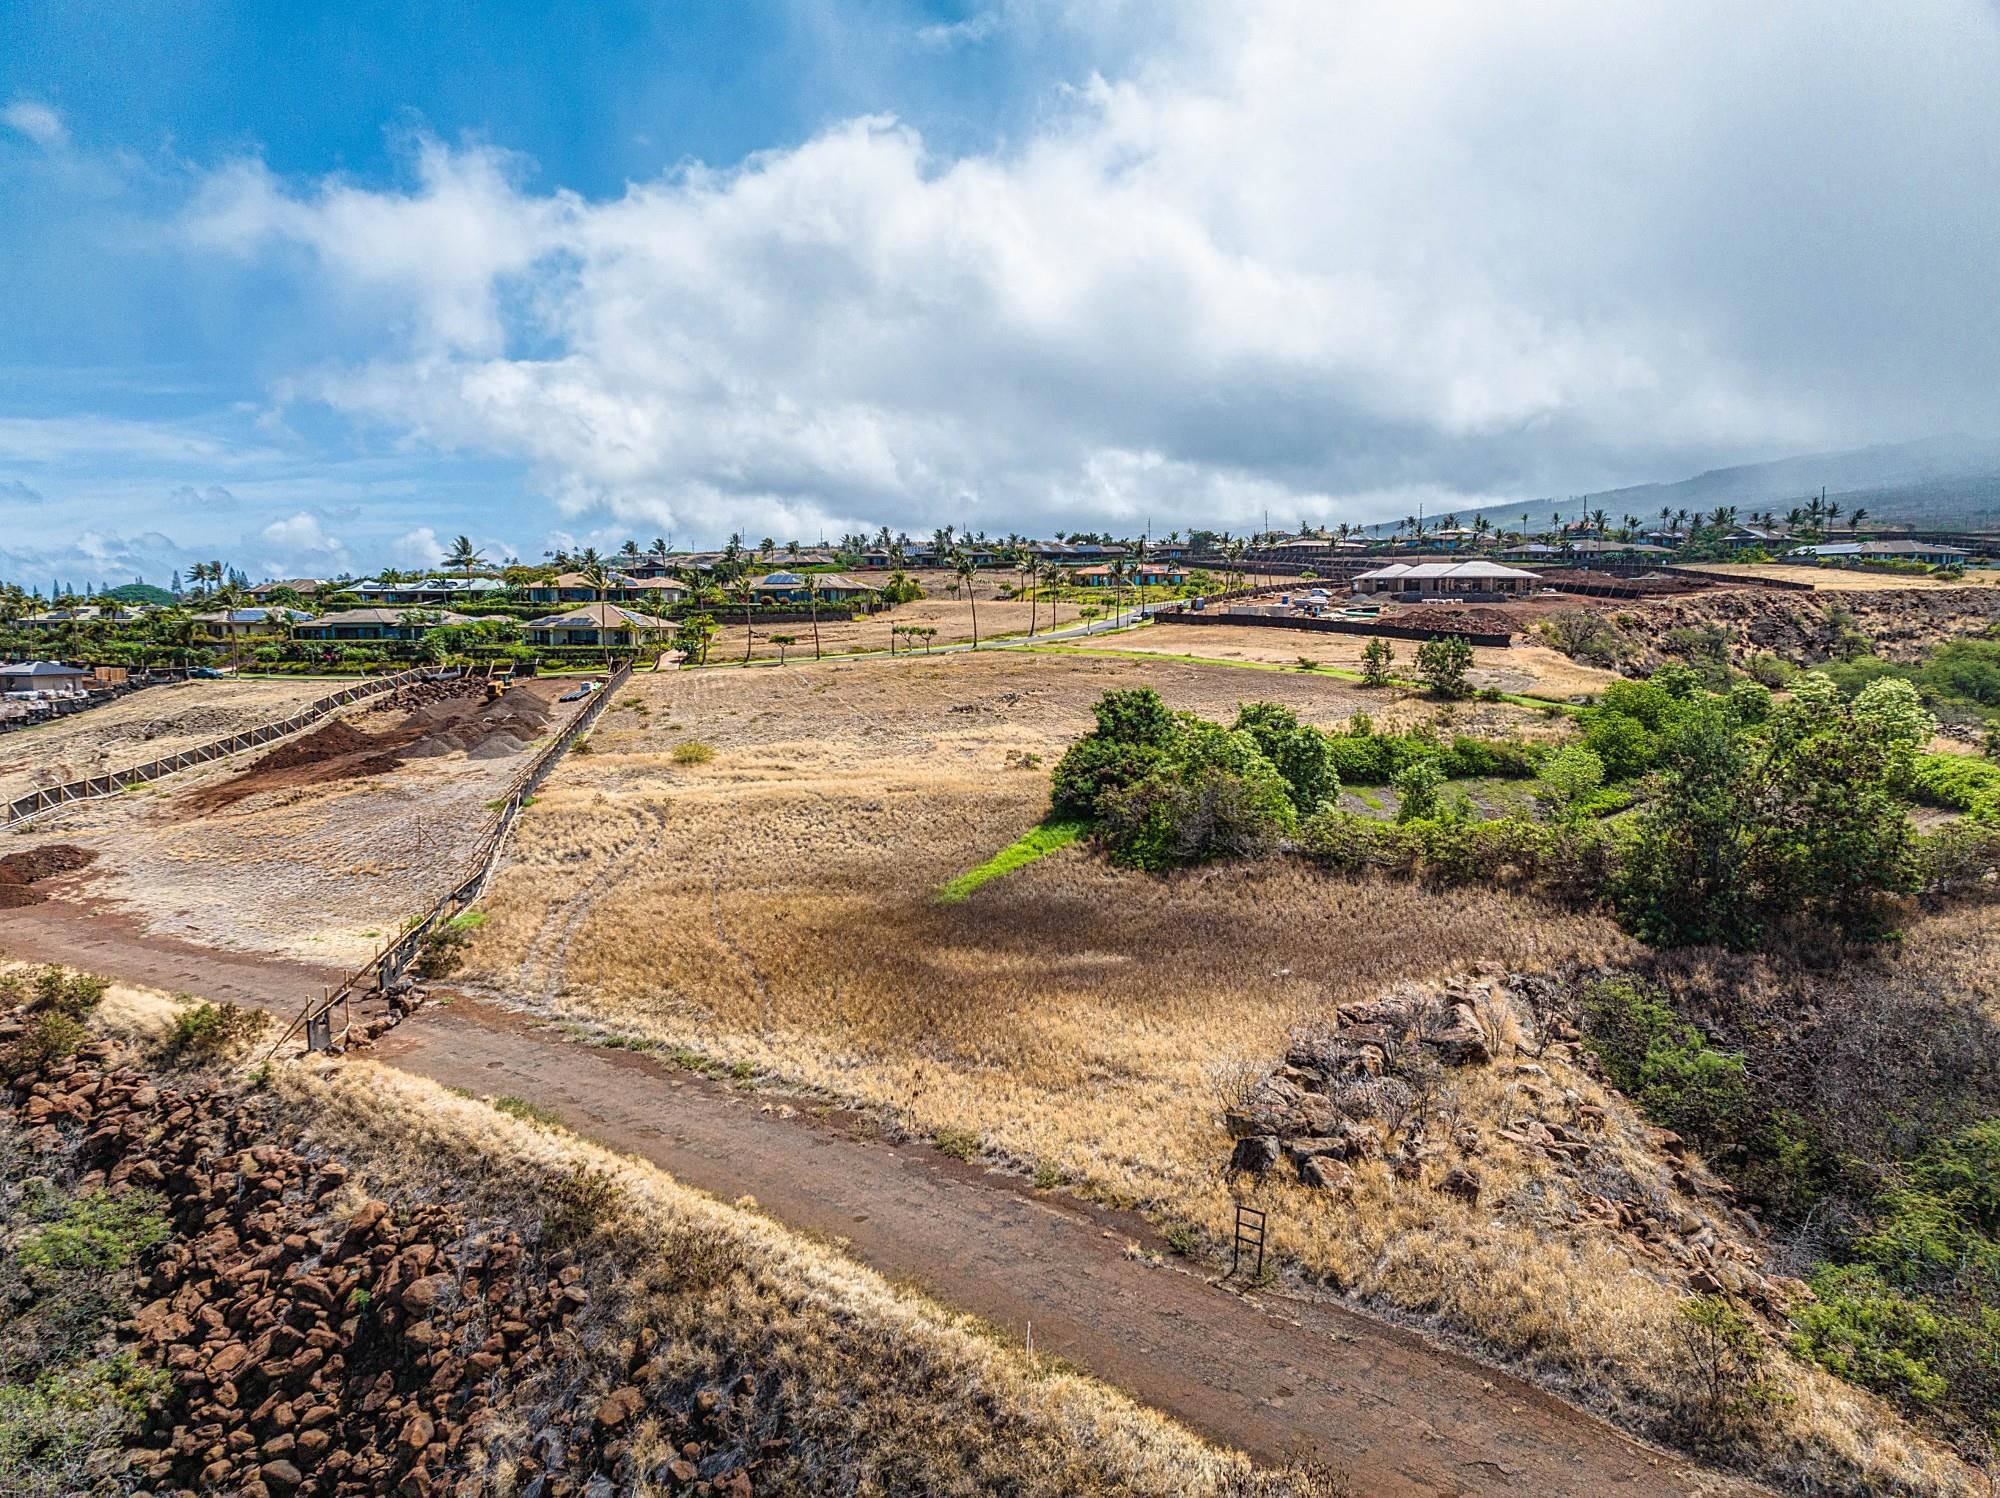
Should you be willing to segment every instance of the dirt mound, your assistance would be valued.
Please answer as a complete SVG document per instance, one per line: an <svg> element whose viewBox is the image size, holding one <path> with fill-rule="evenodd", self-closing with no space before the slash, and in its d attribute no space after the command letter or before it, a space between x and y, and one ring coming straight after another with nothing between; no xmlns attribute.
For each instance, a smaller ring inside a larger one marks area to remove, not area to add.
<svg viewBox="0 0 2000 1498"><path fill-rule="evenodd" d="M1393 615L1385 616L1383 622L1396 627L1471 634L1513 634L1520 628L1513 617L1497 609L1474 606L1424 605L1396 611Z"/></svg>
<svg viewBox="0 0 2000 1498"><path fill-rule="evenodd" d="M41 881L58 875L77 871L89 865L97 856L94 851L68 845L46 845L0 857L0 909L21 907L42 902L47 895L31 887Z"/></svg>
<svg viewBox="0 0 2000 1498"><path fill-rule="evenodd" d="M374 750L379 744L377 737L364 732L345 721L337 720L292 740L255 760L244 773L252 774L326 763L350 755Z"/></svg>

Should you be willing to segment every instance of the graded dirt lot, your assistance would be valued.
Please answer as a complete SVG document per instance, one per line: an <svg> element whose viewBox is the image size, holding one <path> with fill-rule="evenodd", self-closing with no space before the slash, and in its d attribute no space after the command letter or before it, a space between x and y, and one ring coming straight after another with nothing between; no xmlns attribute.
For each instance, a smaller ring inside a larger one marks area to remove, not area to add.
<svg viewBox="0 0 2000 1498"><path fill-rule="evenodd" d="M1079 643L1074 649L1112 649L1290 666L1297 666L1302 657L1322 665L1352 672L1360 670L1362 653L1370 641L1364 636L1262 627L1176 624L1169 620L1112 640ZM1584 665L1540 644L1519 643L1506 647L1474 646L1474 668L1469 676L1474 685L1559 699L1599 692L1620 678L1614 673ZM1414 678L1416 643L1392 639L1396 672Z"/></svg>
<svg viewBox="0 0 2000 1498"><path fill-rule="evenodd" d="M59 842L97 855L88 871L34 883L37 897L96 906L151 931L219 948L261 952L349 966L369 956L404 918L451 883L491 816L488 806L526 762L530 748L575 710L554 700L573 683L551 680L520 687L496 704L427 686L356 706L276 746L175 776L118 798L76 805L40 819L6 839L9 850Z"/></svg>
<svg viewBox="0 0 2000 1498"><path fill-rule="evenodd" d="M109 704L40 726L0 736L0 801L9 801L36 788L142 763L283 718L338 687L335 683L301 680L193 680L144 688Z"/></svg>

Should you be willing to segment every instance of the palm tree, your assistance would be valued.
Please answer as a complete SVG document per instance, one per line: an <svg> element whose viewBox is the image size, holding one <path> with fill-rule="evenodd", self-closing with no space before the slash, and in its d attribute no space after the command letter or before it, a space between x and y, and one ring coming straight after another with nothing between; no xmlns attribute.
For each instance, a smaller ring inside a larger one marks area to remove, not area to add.
<svg viewBox="0 0 2000 1498"><path fill-rule="evenodd" d="M806 573L803 577L810 611L815 657L816 661L821 659L821 647L817 624L817 605L818 579L816 574Z"/></svg>
<svg viewBox="0 0 2000 1498"><path fill-rule="evenodd" d="M1827 502L1825 509L1827 520L1830 525L1838 521L1844 508L1838 500Z"/></svg>
<svg viewBox="0 0 2000 1498"><path fill-rule="evenodd" d="M475 567L484 563L486 559L467 535L461 534L455 538L445 560L447 565L457 569L469 580Z"/></svg>
<svg viewBox="0 0 2000 1498"><path fill-rule="evenodd" d="M749 575L749 569L746 564L738 563L730 585L743 603L745 614L746 640L744 662L748 663L751 658L753 635L753 618L752 611L755 600L755 590Z"/></svg>
<svg viewBox="0 0 2000 1498"><path fill-rule="evenodd" d="M979 642L977 623L976 592L976 577L977 571L971 556L962 550L952 554L953 569L966 589L968 598L971 604L972 634L972 648L976 650Z"/></svg>
<svg viewBox="0 0 2000 1498"><path fill-rule="evenodd" d="M1051 595L1051 622L1049 627L1053 631L1057 626L1057 613L1064 573L1058 561L1050 560L1041 569L1042 580L1049 588Z"/></svg>
<svg viewBox="0 0 2000 1498"><path fill-rule="evenodd" d="M1856 531L1869 514L1865 507L1858 506L1849 513L1848 522L1851 531Z"/></svg>
<svg viewBox="0 0 2000 1498"><path fill-rule="evenodd" d="M1034 637L1038 620L1038 593L1033 584L1036 573L1036 566L1024 549L1016 548L1012 559L1015 568L1023 577L1022 588L1031 599L1031 621L1029 637Z"/></svg>
<svg viewBox="0 0 2000 1498"><path fill-rule="evenodd" d="M578 571L585 585L595 595L593 613L605 662L608 669L610 647L606 638L605 593L609 587L609 574L599 554L592 548L586 548L579 559Z"/></svg>

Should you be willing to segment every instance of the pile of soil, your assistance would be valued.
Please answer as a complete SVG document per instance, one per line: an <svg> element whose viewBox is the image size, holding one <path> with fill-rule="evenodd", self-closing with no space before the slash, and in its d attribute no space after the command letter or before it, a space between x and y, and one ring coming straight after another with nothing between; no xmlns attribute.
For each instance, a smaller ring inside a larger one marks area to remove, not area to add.
<svg viewBox="0 0 2000 1498"><path fill-rule="evenodd" d="M21 907L40 903L47 898L47 894L32 887L39 882L58 875L77 871L89 865L97 856L94 851L68 845L46 845L0 857L0 909Z"/></svg>
<svg viewBox="0 0 2000 1498"><path fill-rule="evenodd" d="M1427 605L1398 610L1392 615L1385 615L1383 622L1400 627L1445 632L1492 634L1511 634L1518 631L1519 625L1513 617L1498 609L1476 606Z"/></svg>
<svg viewBox="0 0 2000 1498"><path fill-rule="evenodd" d="M360 715L359 722L336 718L271 750L229 780L195 793L183 803L196 815L216 811L261 792L390 774L411 759L433 758L461 752L479 760L517 755L546 733L551 718L551 696L560 684L519 686L488 703L482 680L470 679L414 683L391 694Z"/></svg>

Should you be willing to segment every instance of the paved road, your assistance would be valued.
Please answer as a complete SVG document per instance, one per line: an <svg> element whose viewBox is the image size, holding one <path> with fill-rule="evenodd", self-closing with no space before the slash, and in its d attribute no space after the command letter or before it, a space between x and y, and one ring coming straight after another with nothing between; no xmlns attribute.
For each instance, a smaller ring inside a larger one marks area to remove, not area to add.
<svg viewBox="0 0 2000 1498"><path fill-rule="evenodd" d="M729 1200L747 1194L785 1225L847 1240L855 1257L893 1279L917 1282L940 1300L1009 1328L1210 1438L1272 1463L1309 1449L1348 1470L1357 1491L1375 1495L1579 1493L1625 1498L1748 1493L1756 1490L1644 1447L1534 1388L1353 1311L1268 1297L1258 1303L1126 1251L1151 1237L1146 1225L954 1160L927 1146L884 1141L854 1118L818 1118L769 1094L713 1084L642 1056L581 1046L506 1010L462 999L425 1010L383 1039L375 1059L481 1094L521 1096L553 1111L581 1134L655 1162L683 1181ZM112 914L57 901L0 914L0 952L35 961L61 961L148 985L261 1004L288 1016L335 974L310 966L200 949L142 933Z"/></svg>

